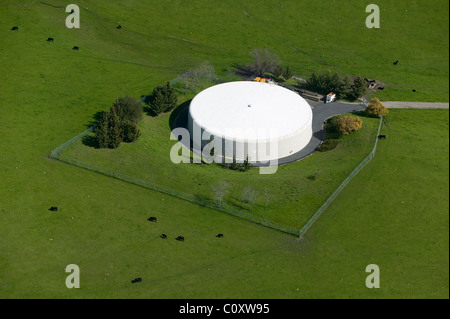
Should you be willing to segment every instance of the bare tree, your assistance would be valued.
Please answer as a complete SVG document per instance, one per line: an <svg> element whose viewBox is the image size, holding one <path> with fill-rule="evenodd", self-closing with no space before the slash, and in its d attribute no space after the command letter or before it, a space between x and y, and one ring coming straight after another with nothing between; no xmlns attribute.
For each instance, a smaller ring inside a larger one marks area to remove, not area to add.
<svg viewBox="0 0 450 319"><path fill-rule="evenodd" d="M246 186L248 187L244 188L242 196L242 203L244 204L248 204L250 207L250 211L252 211L253 207L254 203L255 204L258 193L250 186Z"/></svg>
<svg viewBox="0 0 450 319"><path fill-rule="evenodd" d="M211 188L213 192L213 198L218 201L219 207L221 207L223 206L223 200L224 196L228 193L230 186L226 181L222 181L216 186L211 186Z"/></svg>
<svg viewBox="0 0 450 319"><path fill-rule="evenodd" d="M205 61L197 67L191 69L182 75L182 80L187 90L195 90L200 86L201 81L205 81L209 82L214 81L217 77L216 73L213 66L207 61Z"/></svg>
<svg viewBox="0 0 450 319"><path fill-rule="evenodd" d="M257 49L253 50L250 54L253 60L248 66L249 70L254 73L260 76L267 72L274 74L282 72L282 62L279 56L275 53L270 51L270 50L266 48L264 49Z"/></svg>

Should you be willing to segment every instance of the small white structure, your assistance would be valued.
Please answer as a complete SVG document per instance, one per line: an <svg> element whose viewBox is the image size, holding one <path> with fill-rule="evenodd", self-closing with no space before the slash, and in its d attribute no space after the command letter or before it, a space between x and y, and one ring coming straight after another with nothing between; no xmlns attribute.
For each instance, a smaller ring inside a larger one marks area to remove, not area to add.
<svg viewBox="0 0 450 319"><path fill-rule="evenodd" d="M326 103L328 103L333 102L336 98L336 94L332 92L330 92L326 97Z"/></svg>
<svg viewBox="0 0 450 319"><path fill-rule="evenodd" d="M203 148L210 140L202 140L201 146L195 143L195 135L206 133L221 138L223 143L222 154L219 158L225 158L229 159L235 156L237 161L244 160L248 154L250 162L264 161L286 157L303 149L309 142L312 136L312 111L310 106L301 96L290 90L277 85L271 85L266 83L253 81L236 81L215 85L201 92L191 101L188 116L188 127L196 149ZM260 147L265 150L270 149L274 142L277 147L277 152L267 154L267 151L259 152Z"/></svg>

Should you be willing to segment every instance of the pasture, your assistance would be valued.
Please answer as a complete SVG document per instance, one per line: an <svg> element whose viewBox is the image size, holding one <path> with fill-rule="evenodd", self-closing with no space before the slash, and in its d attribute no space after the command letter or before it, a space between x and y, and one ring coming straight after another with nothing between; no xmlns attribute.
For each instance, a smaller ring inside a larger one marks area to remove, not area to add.
<svg viewBox="0 0 450 319"><path fill-rule="evenodd" d="M388 128L382 129L388 138L380 142L375 158L355 177L301 241L292 236L204 207L48 158L50 151L90 126L94 114L108 108L117 97L128 95L137 98L207 59L222 76L229 75L235 66L249 61L249 52L255 48L268 47L278 53L297 75L307 77L312 71L334 69L384 81L390 88L376 94L382 100L448 102L448 1L380 1L382 21L380 30L370 30L365 27L365 5L358 1L267 1L214 1L214 10L205 1L176 1L144 2L131 0L118 2L78 1L81 11L81 29L66 29L64 7L72 1L5 1L0 4L0 135L1 164L0 169L0 298L449 298L448 177L448 110L390 110ZM373 262L381 267L381 289L367 289L365 267ZM72 262L80 266L81 289L67 289L65 267ZM151 122L146 133L166 135L168 114ZM92 156L92 161L105 161L92 148L82 154ZM330 154L313 154L303 165ZM296 204L285 199L285 209L291 211ZM162 144L145 146L161 153ZM210 175L224 174L217 166ZM151 215L159 218L155 224L147 220ZM202 166L188 172L194 177ZM176 236L185 236L185 242L175 241ZM50 206L58 206L58 212L49 211ZM143 282L130 283L140 276ZM333 10L333 15L324 14L325 10ZM230 176L245 176L229 171Z"/></svg>

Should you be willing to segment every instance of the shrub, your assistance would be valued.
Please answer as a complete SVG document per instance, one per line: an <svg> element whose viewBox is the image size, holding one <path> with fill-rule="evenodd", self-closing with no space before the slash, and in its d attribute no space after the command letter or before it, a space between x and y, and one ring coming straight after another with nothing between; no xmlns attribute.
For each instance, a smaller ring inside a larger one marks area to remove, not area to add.
<svg viewBox="0 0 450 319"><path fill-rule="evenodd" d="M372 98L368 104L368 105L365 110L366 115L373 117L384 116L389 113L388 112L387 108L383 105L381 103L379 99L377 98Z"/></svg>
<svg viewBox="0 0 450 319"><path fill-rule="evenodd" d="M331 92L335 93L339 98L345 98L348 96L351 89L350 79L348 77L342 76L336 73L326 72L322 73L318 73L314 72L311 76L306 82L307 87L311 90L324 94Z"/></svg>
<svg viewBox="0 0 450 319"><path fill-rule="evenodd" d="M129 143L136 141L137 139L141 134L140 130L139 129L135 123L129 120L122 120L122 126L121 124L123 141Z"/></svg>
<svg viewBox="0 0 450 319"><path fill-rule="evenodd" d="M178 99L174 89L168 81L167 84L163 86L158 86L154 89L148 104L150 112L154 115L158 115L162 113L169 112L176 106Z"/></svg>
<svg viewBox="0 0 450 319"><path fill-rule="evenodd" d="M350 132L358 130L362 127L362 121L359 117L351 116L343 116L345 117L338 118L336 121L336 129L340 134L344 135L348 135Z"/></svg>
<svg viewBox="0 0 450 319"><path fill-rule="evenodd" d="M315 172L314 174L307 176L308 179L313 180L317 180L319 176L319 173Z"/></svg>
<svg viewBox="0 0 450 319"><path fill-rule="evenodd" d="M121 97L116 100L113 105L116 109L117 114L122 121L126 120L130 121L134 123L138 123L142 119L143 113L143 108L142 103L131 97L125 96L127 97Z"/></svg>
<svg viewBox="0 0 450 319"><path fill-rule="evenodd" d="M367 83L362 77L358 76L352 81L349 76L342 76L336 73L327 72L319 73L314 72L311 76L306 82L307 87L311 90L323 94L327 94L330 92L336 93L338 97L346 99L353 100L357 99L361 97L366 93L367 89Z"/></svg>
<svg viewBox="0 0 450 319"><path fill-rule="evenodd" d="M122 134L121 122L119 117L117 115L115 107L111 107L110 110L104 112L96 128L95 135L95 139L98 147L103 148L111 148L113 149L118 147L123 139Z"/></svg>
<svg viewBox="0 0 450 319"><path fill-rule="evenodd" d="M108 130L108 112L110 111L106 111L104 112L103 112L99 120L95 129L95 136L94 138L95 142L99 148L107 148L109 143Z"/></svg>
<svg viewBox="0 0 450 319"><path fill-rule="evenodd" d="M350 91L348 97L355 100L365 95L367 91L367 84L365 79L359 76L358 76L353 80L353 84L351 86Z"/></svg>

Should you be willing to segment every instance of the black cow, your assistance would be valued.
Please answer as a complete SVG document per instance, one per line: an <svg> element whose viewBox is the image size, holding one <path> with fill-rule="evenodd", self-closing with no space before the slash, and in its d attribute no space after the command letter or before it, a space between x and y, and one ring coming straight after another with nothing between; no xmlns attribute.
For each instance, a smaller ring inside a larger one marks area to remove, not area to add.
<svg viewBox="0 0 450 319"><path fill-rule="evenodd" d="M135 279L131 281L131 283L135 283L143 281L142 280L142 278L135 278Z"/></svg>
<svg viewBox="0 0 450 319"><path fill-rule="evenodd" d="M79 50L79 47L77 46L75 46L71 49L75 50Z"/></svg>
<svg viewBox="0 0 450 319"><path fill-rule="evenodd" d="M55 207L53 206L48 209L51 211L58 211L58 207Z"/></svg>
<svg viewBox="0 0 450 319"><path fill-rule="evenodd" d="M176 240L180 241L184 241L184 237L182 236L177 236L179 237L175 238Z"/></svg>
<svg viewBox="0 0 450 319"><path fill-rule="evenodd" d="M378 135L378 139L386 139L386 135Z"/></svg>
<svg viewBox="0 0 450 319"><path fill-rule="evenodd" d="M54 41L54 39L50 37L45 41L52 42Z"/></svg>
<svg viewBox="0 0 450 319"><path fill-rule="evenodd" d="M413 89L412 92L416 92L416 89Z"/></svg>
<svg viewBox="0 0 450 319"><path fill-rule="evenodd" d="M155 217L151 217L147 219L149 220L148 221L152 222L156 222L157 220L157 218Z"/></svg>
<svg viewBox="0 0 450 319"><path fill-rule="evenodd" d="M168 238L167 237L167 235L165 234L161 234L160 237L164 239Z"/></svg>
<svg viewBox="0 0 450 319"><path fill-rule="evenodd" d="M122 28L121 25L119 25L115 28L120 29Z"/></svg>
<svg viewBox="0 0 450 319"><path fill-rule="evenodd" d="M222 233L218 233L220 234L216 235L216 237L221 238L223 238L223 234Z"/></svg>
<svg viewBox="0 0 450 319"><path fill-rule="evenodd" d="M400 62L398 60L393 63L395 65L396 65Z"/></svg>
<svg viewBox="0 0 450 319"><path fill-rule="evenodd" d="M11 30L16 31L19 29L17 28L19 27L15 26L11 28Z"/></svg>

